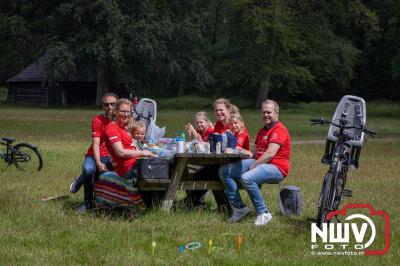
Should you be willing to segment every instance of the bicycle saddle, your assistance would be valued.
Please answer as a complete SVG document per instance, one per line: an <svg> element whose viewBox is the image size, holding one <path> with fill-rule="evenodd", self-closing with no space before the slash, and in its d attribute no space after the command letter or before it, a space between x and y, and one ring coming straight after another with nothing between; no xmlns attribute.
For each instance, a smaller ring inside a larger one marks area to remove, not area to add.
<svg viewBox="0 0 400 266"><path fill-rule="evenodd" d="M7 142L8 143L12 143L17 139L13 138L2 138L2 140Z"/></svg>

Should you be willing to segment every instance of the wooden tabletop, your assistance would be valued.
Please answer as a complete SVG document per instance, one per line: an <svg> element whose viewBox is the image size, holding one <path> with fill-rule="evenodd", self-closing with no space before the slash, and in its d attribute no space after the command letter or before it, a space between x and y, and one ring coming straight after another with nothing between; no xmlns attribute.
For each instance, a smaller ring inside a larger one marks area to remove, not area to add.
<svg viewBox="0 0 400 266"><path fill-rule="evenodd" d="M243 154L227 153L215 154L217 153L190 153L186 152L184 153L176 153L175 156L177 158L183 158L181 157L190 158L237 158L244 159L249 158L251 157L247 154Z"/></svg>
<svg viewBox="0 0 400 266"><path fill-rule="evenodd" d="M187 164L198 165L222 165L239 160L244 159L250 158L250 156L246 154L229 154L225 153L219 154L212 153L208 154L202 153L179 153L175 154L175 159L179 161L183 159L185 159Z"/></svg>

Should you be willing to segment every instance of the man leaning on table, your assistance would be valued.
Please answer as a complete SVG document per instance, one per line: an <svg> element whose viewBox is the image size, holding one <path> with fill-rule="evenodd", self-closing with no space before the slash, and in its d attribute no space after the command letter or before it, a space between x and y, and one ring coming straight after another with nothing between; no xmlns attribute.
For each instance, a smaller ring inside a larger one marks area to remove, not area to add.
<svg viewBox="0 0 400 266"><path fill-rule="evenodd" d="M286 127L278 120L279 114L279 106L274 100L267 100L262 103L261 110L264 126L258 131L253 154L253 159L247 159L222 166L219 170L219 175L225 187L225 192L233 208L233 213L228 222L236 222L245 217L251 210L243 203L235 180L240 180L241 184L246 190L256 211L257 217L255 221L255 225L266 225L272 218L267 208L261 193L260 188L263 183L276 183L280 181L289 174L290 166L290 161L289 163L291 145L290 136Z"/></svg>

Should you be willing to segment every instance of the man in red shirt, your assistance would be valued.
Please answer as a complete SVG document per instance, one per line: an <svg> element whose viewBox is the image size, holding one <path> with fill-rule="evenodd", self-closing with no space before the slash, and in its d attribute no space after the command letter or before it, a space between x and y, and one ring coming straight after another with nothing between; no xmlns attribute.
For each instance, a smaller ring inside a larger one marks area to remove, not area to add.
<svg viewBox="0 0 400 266"><path fill-rule="evenodd" d="M102 97L103 107L103 113L93 118L92 123L92 145L88 148L82 168L82 172L70 186L70 193L76 193L83 184L84 188L84 204L77 210L80 212L84 212L88 209L92 208L94 181L95 174L107 171L111 168L108 151L105 144L106 138L104 130L106 126L112 121L114 108L118 98L117 94L111 93L107 93Z"/></svg>
<svg viewBox="0 0 400 266"><path fill-rule="evenodd" d="M278 120L279 114L279 106L275 101L267 100L261 105L261 110L264 126L258 132L253 153L254 159L248 159L240 161L220 167L219 171L219 175L225 186L225 192L233 208L233 213L229 220L231 222L237 222L248 214L250 210L243 202L240 196L238 188L235 180L239 180L248 193L257 214L255 225L266 225L272 218L267 208L259 187L264 183L276 183L280 181L289 174L290 168L290 154L291 144L289 132L283 124Z"/></svg>

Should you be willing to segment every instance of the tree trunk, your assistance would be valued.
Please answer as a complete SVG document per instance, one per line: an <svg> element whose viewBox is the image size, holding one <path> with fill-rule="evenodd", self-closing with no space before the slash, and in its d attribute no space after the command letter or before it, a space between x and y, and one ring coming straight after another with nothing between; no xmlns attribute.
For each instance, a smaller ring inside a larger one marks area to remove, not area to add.
<svg viewBox="0 0 400 266"><path fill-rule="evenodd" d="M266 65L270 67L266 72L263 78L261 78L257 96L257 107L261 107L262 102L268 99L268 95L271 90L271 86L272 70L274 67L275 62L275 58L277 51L277 38L276 34L275 29L279 23L277 13L278 6L277 2L273 2L273 6L272 21L273 25L271 33L270 40L269 48L267 52L267 56Z"/></svg>
<svg viewBox="0 0 400 266"><path fill-rule="evenodd" d="M106 76L106 72L104 68L100 67L98 67L97 70L97 82L96 101L96 105L98 105L98 106L102 104L102 99L103 95L109 91L109 84L108 79Z"/></svg>
<svg viewBox="0 0 400 266"><path fill-rule="evenodd" d="M258 90L257 101L257 107L261 107L261 105L267 98L268 100L268 96L270 89L270 75L268 75L268 77L264 80L260 82L260 86Z"/></svg>

